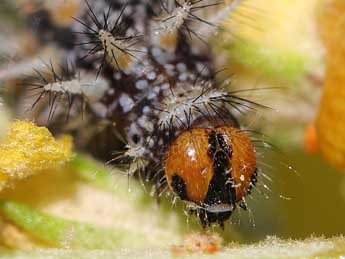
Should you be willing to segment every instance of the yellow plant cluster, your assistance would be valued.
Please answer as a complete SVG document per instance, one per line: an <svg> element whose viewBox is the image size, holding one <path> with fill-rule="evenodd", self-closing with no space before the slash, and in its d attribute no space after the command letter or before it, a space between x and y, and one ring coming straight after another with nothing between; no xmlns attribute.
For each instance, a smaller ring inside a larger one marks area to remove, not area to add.
<svg viewBox="0 0 345 259"><path fill-rule="evenodd" d="M47 128L37 126L33 123L24 121L16 121L9 125L6 137L2 138L0 141L0 190L2 189L10 183L44 171L59 167L63 165L72 158L72 139L68 136L63 136L56 141Z"/></svg>

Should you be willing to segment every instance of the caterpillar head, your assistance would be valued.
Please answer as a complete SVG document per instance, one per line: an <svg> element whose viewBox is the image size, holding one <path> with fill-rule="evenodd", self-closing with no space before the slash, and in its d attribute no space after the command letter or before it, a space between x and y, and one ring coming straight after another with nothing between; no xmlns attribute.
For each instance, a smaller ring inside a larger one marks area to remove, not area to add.
<svg viewBox="0 0 345 259"><path fill-rule="evenodd" d="M218 223L222 225L224 221L228 219L239 202L243 204L245 196L256 181L256 160L255 149L251 141L243 132L238 129L228 125L224 125L213 128L196 128L185 131L178 136L171 144L167 152L167 156L165 162L165 173L170 188L180 199L191 202L196 205L196 210L200 220L203 225L209 225L213 223Z"/></svg>

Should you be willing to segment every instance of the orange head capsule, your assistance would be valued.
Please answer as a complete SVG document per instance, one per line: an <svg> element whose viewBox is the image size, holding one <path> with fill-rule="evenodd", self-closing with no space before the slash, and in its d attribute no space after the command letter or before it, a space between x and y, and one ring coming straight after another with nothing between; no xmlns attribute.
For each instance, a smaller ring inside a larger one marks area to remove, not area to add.
<svg viewBox="0 0 345 259"><path fill-rule="evenodd" d="M233 127L224 125L213 128L196 128L183 132L173 141L168 150L165 162L165 172L168 183L172 191L178 195L182 200L193 202L201 208L198 212L199 217L203 225L209 225L213 223L218 223L222 225L224 221L228 219L238 203L242 201L244 196L249 192L251 187L256 181L256 159L254 147L248 136L238 129Z"/></svg>

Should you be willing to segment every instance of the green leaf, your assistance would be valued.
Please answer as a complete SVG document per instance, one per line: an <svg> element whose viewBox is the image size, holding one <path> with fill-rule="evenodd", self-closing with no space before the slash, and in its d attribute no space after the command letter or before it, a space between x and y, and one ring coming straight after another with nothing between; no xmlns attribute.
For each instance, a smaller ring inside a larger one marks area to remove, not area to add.
<svg viewBox="0 0 345 259"><path fill-rule="evenodd" d="M121 229L104 229L91 224L78 222L48 215L23 204L11 201L0 201L0 210L4 213L5 217L12 221L16 225L20 227L27 232L38 239L51 245L57 247L68 247L94 249L112 249L121 246L130 246L138 243L142 243L147 237L139 233L134 233Z"/></svg>
<svg viewBox="0 0 345 259"><path fill-rule="evenodd" d="M105 165L101 165L101 163L95 161L91 158L80 154L78 154L73 160L70 164L75 171L82 180L91 184L103 190L111 192L115 195L124 198L128 198L128 193L131 192L131 200L139 204L145 204L152 201L151 197L145 193L144 188L135 180L126 176L125 173L118 169L106 167Z"/></svg>

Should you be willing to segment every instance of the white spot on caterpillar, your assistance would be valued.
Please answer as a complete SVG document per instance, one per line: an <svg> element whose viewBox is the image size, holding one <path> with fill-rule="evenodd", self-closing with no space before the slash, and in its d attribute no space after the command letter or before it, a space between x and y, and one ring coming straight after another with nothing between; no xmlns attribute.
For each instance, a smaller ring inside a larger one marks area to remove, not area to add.
<svg viewBox="0 0 345 259"><path fill-rule="evenodd" d="M148 120L147 116L143 115L145 116L141 116L138 120L138 123L140 126L141 127L147 131L149 131L149 132L153 130L153 126L154 126L152 122L149 120Z"/></svg>
<svg viewBox="0 0 345 259"><path fill-rule="evenodd" d="M108 90L107 93L107 94L111 96L115 95L115 89L112 88Z"/></svg>
<svg viewBox="0 0 345 259"><path fill-rule="evenodd" d="M117 80L120 80L122 78L122 74L118 72L114 74L114 78Z"/></svg>
<svg viewBox="0 0 345 259"><path fill-rule="evenodd" d="M174 76L175 74L175 66L171 64L166 64L164 67L169 76Z"/></svg>
<svg viewBox="0 0 345 259"><path fill-rule="evenodd" d="M194 148L190 147L188 147L187 152L188 155L191 160L192 161L196 161L196 155L195 157L196 153L196 150Z"/></svg>
<svg viewBox="0 0 345 259"><path fill-rule="evenodd" d="M183 73L179 75L179 80L182 81L186 81L188 78L188 74L187 73Z"/></svg>
<svg viewBox="0 0 345 259"><path fill-rule="evenodd" d="M158 95L154 92L152 91L148 93L147 99L150 100L155 99L157 96Z"/></svg>
<svg viewBox="0 0 345 259"><path fill-rule="evenodd" d="M121 106L124 113L126 113L132 110L133 106L134 106L134 102L133 99L126 94L125 93L121 95L119 99L119 102Z"/></svg>
<svg viewBox="0 0 345 259"><path fill-rule="evenodd" d="M183 63L178 63L176 67L178 71L182 73L187 71L187 66Z"/></svg>
<svg viewBox="0 0 345 259"><path fill-rule="evenodd" d="M164 90L162 91L167 90L170 88L170 84L169 83L165 83L161 85L161 90Z"/></svg>
<svg viewBox="0 0 345 259"><path fill-rule="evenodd" d="M151 80L155 80L156 78L156 73L154 72L150 72L147 76L148 79Z"/></svg>
<svg viewBox="0 0 345 259"><path fill-rule="evenodd" d="M143 109L143 113L145 114L149 114L151 112L151 108L149 106L145 106Z"/></svg>
<svg viewBox="0 0 345 259"><path fill-rule="evenodd" d="M136 83L136 87L138 90L142 90L147 88L148 86L148 82L145 80L138 80Z"/></svg>

